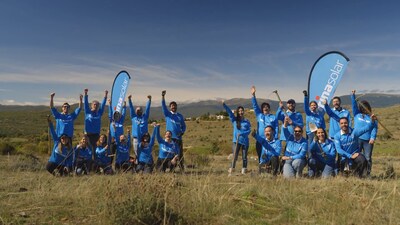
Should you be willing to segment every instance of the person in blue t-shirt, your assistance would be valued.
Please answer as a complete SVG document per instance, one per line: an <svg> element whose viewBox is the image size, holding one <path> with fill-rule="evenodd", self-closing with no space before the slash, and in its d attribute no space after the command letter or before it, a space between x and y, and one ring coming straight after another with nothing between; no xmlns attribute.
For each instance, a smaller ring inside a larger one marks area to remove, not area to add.
<svg viewBox="0 0 400 225"><path fill-rule="evenodd" d="M70 139L67 134L63 134L59 137L56 133L54 129L53 123L51 121L49 116L47 119L51 135L54 143L52 152L50 157L46 166L46 170L50 173L54 175L68 175L72 171L73 163L74 153Z"/></svg>
<svg viewBox="0 0 400 225"><path fill-rule="evenodd" d="M178 144L180 150L179 153L179 161L178 165L179 165L181 171L184 171L184 165L183 144L182 137L184 134L186 130L186 124L183 115L177 112L178 108L177 103L174 101L170 102L169 107L169 109L167 108L165 100L166 90L162 91L162 108L166 123L166 130L170 131L172 135L172 140L176 143Z"/></svg>
<svg viewBox="0 0 400 225"><path fill-rule="evenodd" d="M372 111L370 104L366 100L360 101L358 105L355 95L356 90L353 90L351 95L352 107L354 119L354 129L356 129L372 123L373 128L368 132L365 133L359 137L359 146L360 150L364 155L368 163L367 168L367 176L370 176L372 167L372 154L375 141L377 136L378 130L378 125L377 121L372 121L371 115Z"/></svg>
<svg viewBox="0 0 400 225"><path fill-rule="evenodd" d="M92 147L95 146L100 136L101 122L101 118L103 114L106 103L108 92L109 91L105 90L104 95L104 97L101 106L100 103L96 100L92 101L91 107L89 106L88 93L88 89L84 89L84 110L85 114L84 123L84 130L87 135L89 139L89 142ZM95 156L95 152L92 153L93 157ZM94 147L92 150L95 151Z"/></svg>
<svg viewBox="0 0 400 225"><path fill-rule="evenodd" d="M258 105L257 100L255 95L256 91L255 85L254 87L253 85L251 89L252 99L252 103L257 122L257 131L256 133L263 138L265 138L264 131L264 130L267 126L271 126L274 130L274 138L278 138L278 126L279 124L276 115L270 113L270 104L265 102L264 101L261 105L261 109ZM263 147L262 147L261 143L257 141L256 144L256 150L259 160L260 163L261 161L261 155Z"/></svg>
<svg viewBox="0 0 400 225"><path fill-rule="evenodd" d="M98 173L111 174L113 174L112 165L110 145L110 132L108 131L109 136L107 139L107 135L103 134L101 134L97 142L96 141L95 163L96 167L95 171Z"/></svg>
<svg viewBox="0 0 400 225"><path fill-rule="evenodd" d="M249 140L248 136L251 131L251 125L248 119L244 117L244 109L242 106L238 106L236 112L236 116L232 111L225 103L226 102L222 101L223 106L230 118L230 120L233 126L233 141L232 150L234 158L230 168L228 172L231 173L235 170L236 163L240 149L242 150L242 158L243 164L241 173L244 174L247 172L247 164L248 162L247 157L249 145Z"/></svg>
<svg viewBox="0 0 400 225"><path fill-rule="evenodd" d="M164 138L161 137L160 132L160 125L156 123L155 127L157 140L159 144L159 150L157 162L156 166L157 170L161 172L165 172L168 167L170 172L174 171L175 168L179 162L179 154L181 150L180 149L178 144L172 140L172 132L168 130L164 133Z"/></svg>
<svg viewBox="0 0 400 225"><path fill-rule="evenodd" d="M91 170L92 166L92 151L91 147L89 143L89 140L86 134L84 134L79 143L74 149L75 153L74 163L75 169L75 173L76 175L80 175L84 174L88 175Z"/></svg>
<svg viewBox="0 0 400 225"><path fill-rule="evenodd" d="M138 151L137 152L138 164L136 168L136 172L140 172L141 171L144 173L152 173L154 165L154 163L152 153L153 148L156 136L155 122L153 125L154 129L151 138L149 133L147 132L143 134L141 134L139 127L138 130L138 135L140 142L139 142L137 147Z"/></svg>
<svg viewBox="0 0 400 225"><path fill-rule="evenodd" d="M58 112L56 108L54 106L54 99L55 93L51 93L50 98L50 106L52 114L54 117L56 121L56 133L59 138L62 134L66 134L70 139L70 141L72 141L74 129L74 122L75 120L78 116L82 108L82 103L83 95L80 95L80 100L79 105L75 110L74 112L70 113L69 112L70 106L67 102L63 103L62 107L61 108L62 112Z"/></svg>
<svg viewBox="0 0 400 225"><path fill-rule="evenodd" d="M321 174L322 178L327 178L331 177L335 175L336 161L336 155L337 153L335 145L333 141L327 138L326 131L322 128L318 128L315 135L314 139L310 144L310 156L308 160L309 169L308 173L309 177L315 177Z"/></svg>
<svg viewBox="0 0 400 225"><path fill-rule="evenodd" d="M131 144L130 131L128 128L127 133L127 135L122 134L117 138L115 139L116 143L116 152L115 169L117 172L123 170L121 171L126 172L132 169L132 164L130 160L130 150Z"/></svg>

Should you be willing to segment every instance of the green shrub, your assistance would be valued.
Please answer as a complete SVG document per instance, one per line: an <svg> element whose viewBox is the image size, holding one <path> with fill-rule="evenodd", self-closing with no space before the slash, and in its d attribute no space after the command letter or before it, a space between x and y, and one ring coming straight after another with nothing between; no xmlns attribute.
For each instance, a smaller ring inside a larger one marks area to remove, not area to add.
<svg viewBox="0 0 400 225"><path fill-rule="evenodd" d="M10 154L10 155L15 153L15 147L12 145L8 143L0 143L0 151L2 155L6 155Z"/></svg>

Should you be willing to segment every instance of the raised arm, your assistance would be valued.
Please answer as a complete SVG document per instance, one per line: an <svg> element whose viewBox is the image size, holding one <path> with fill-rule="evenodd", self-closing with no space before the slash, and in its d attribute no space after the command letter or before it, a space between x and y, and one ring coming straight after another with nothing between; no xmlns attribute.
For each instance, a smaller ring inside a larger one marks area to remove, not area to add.
<svg viewBox="0 0 400 225"><path fill-rule="evenodd" d="M50 98L50 108L54 108L54 99L55 93L51 93Z"/></svg>
<svg viewBox="0 0 400 225"><path fill-rule="evenodd" d="M352 105L352 109L354 118L357 114L359 114L360 113L357 102L355 95L355 92L357 91L353 90L352 91L351 99Z"/></svg>
<svg viewBox="0 0 400 225"><path fill-rule="evenodd" d="M324 104L325 111L328 115L328 116L332 118L336 121L338 122L340 121L340 117L333 112L327 103L327 101L325 100L323 100L323 104Z"/></svg>
<svg viewBox="0 0 400 225"><path fill-rule="evenodd" d="M225 109L229 116L232 123L235 122L235 116L230 108L223 102L222 101L223 105L224 109Z"/></svg>
<svg viewBox="0 0 400 225"><path fill-rule="evenodd" d="M50 120L50 116L47 116L47 120L51 136L52 136L53 141L57 141L58 139L58 137L54 129L54 127L52 121Z"/></svg>
<svg viewBox="0 0 400 225"><path fill-rule="evenodd" d="M256 116L262 113L260 108L257 102L255 94L256 93L256 89L255 86L252 86L251 88L252 100L252 104L254 111L254 112Z"/></svg>
<svg viewBox="0 0 400 225"><path fill-rule="evenodd" d="M144 119L147 121L150 115L151 101L152 98L151 95L149 95L147 96L148 100L146 106L145 112L144 115Z"/></svg>
<svg viewBox="0 0 400 225"><path fill-rule="evenodd" d="M105 92L104 97L102 103L100 106L98 113L101 115L103 114L105 105L107 100L108 90L105 90L104 94Z"/></svg>
<svg viewBox="0 0 400 225"><path fill-rule="evenodd" d="M91 111L90 108L88 100L88 89L84 89L84 105L85 113L89 113Z"/></svg>
<svg viewBox="0 0 400 225"><path fill-rule="evenodd" d="M161 104L162 102L162 107L163 113L165 117L169 117L171 113L168 109L166 105L165 98L166 91L164 91L166 90L162 91L162 99Z"/></svg>
<svg viewBox="0 0 400 225"><path fill-rule="evenodd" d="M135 110L134 111L134 106L131 99L132 97L132 95L130 95L128 96L128 100L130 111L130 117L133 118L137 116Z"/></svg>
<svg viewBox="0 0 400 225"><path fill-rule="evenodd" d="M308 92L304 90L303 92L304 96L304 110L307 116L308 114L308 116L312 115L312 113L309 108L309 98L307 93Z"/></svg>

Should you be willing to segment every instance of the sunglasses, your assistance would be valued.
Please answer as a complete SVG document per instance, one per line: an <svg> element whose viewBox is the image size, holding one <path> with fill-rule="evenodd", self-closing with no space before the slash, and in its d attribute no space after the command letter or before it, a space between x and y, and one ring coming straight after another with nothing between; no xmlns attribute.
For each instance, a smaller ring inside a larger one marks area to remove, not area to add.
<svg viewBox="0 0 400 225"><path fill-rule="evenodd" d="M301 130L294 130L295 133L301 133L303 131Z"/></svg>

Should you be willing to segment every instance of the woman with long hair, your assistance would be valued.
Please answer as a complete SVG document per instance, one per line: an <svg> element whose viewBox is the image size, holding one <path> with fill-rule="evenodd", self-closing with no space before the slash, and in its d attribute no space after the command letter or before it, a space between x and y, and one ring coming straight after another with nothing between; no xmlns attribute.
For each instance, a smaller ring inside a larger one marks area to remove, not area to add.
<svg viewBox="0 0 400 225"><path fill-rule="evenodd" d="M228 114L233 125L233 143L232 147L233 153L234 158L230 168L229 169L229 173L233 172L235 168L238 155L240 148L242 151L242 158L243 162L241 174L245 174L247 171L247 156L249 145L249 140L248 136L251 131L251 125L248 119L244 117L244 109L242 106L238 106L236 112L236 116L232 111L225 103L226 102L222 101L224 108Z"/></svg>

